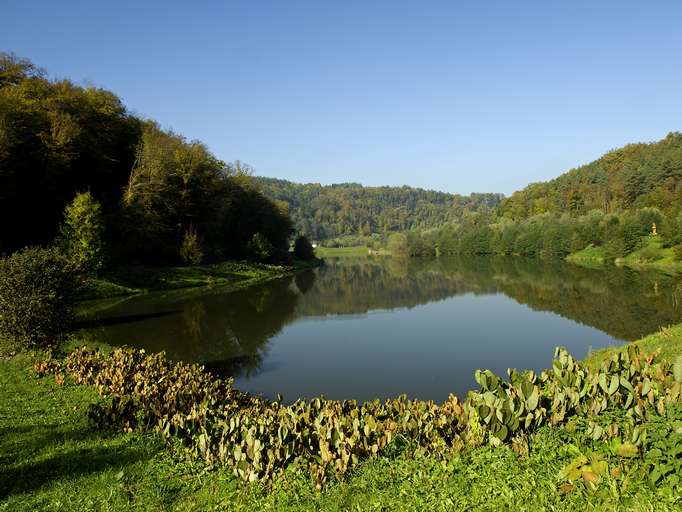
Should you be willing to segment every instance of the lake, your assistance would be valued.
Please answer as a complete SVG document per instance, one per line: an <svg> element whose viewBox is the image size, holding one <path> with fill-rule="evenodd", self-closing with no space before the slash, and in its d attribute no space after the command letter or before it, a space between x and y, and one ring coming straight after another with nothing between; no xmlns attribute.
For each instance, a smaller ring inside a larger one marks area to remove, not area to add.
<svg viewBox="0 0 682 512"><path fill-rule="evenodd" d="M438 259L352 258L327 259L326 266L242 290L227 292L218 288L148 294L88 305L93 313L83 334L89 338L115 345L131 345L151 351L165 350L170 359L204 363L211 371L223 376L234 375L236 388L270 397L282 394L286 402L322 394L329 398L366 400L406 394L410 397L442 401L451 392L463 397L475 384L473 372L484 367L504 376L507 368L541 370L549 367L555 346L562 345L579 359L591 350L635 339L681 320L682 287L677 280L663 274L619 268L589 269L558 261L476 256Z"/></svg>

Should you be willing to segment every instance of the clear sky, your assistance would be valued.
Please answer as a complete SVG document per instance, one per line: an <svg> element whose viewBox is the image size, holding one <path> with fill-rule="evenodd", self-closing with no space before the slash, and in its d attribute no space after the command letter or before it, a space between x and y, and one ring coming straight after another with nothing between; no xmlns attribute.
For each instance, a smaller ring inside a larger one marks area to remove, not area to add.
<svg viewBox="0 0 682 512"><path fill-rule="evenodd" d="M204 141L220 159L247 161L259 174L306 182L410 185L453 192L492 191L509 193L533 181L546 180L626 143L656 140L682 128L682 3L678 1L442 1L232 1L137 1L3 0L0 10L0 49L28 57L52 75L107 88L120 95L130 109L184 135Z"/></svg>

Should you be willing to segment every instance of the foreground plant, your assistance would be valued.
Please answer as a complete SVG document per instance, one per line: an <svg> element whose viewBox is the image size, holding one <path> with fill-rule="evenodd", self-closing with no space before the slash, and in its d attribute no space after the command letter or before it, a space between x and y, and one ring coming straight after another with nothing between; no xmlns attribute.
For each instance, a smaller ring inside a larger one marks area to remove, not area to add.
<svg viewBox="0 0 682 512"><path fill-rule="evenodd" d="M72 265L57 250L32 247L15 253L5 258L0 258L0 341L11 350L55 346L71 325L74 295L78 285L78 277Z"/></svg>
<svg viewBox="0 0 682 512"><path fill-rule="evenodd" d="M64 361L51 360L36 363L38 373L68 374L76 383L93 385L106 400L91 407L90 416L99 426L111 426L125 430L156 430L166 437L180 440L191 455L210 466L221 464L231 467L236 475L247 481L270 479L292 463L308 469L318 489L332 476L341 477L360 462L383 452L391 443L400 442L446 460L451 454L468 446L508 444L519 453L528 453L528 435L544 424L575 428L576 420L585 425L585 433L595 440L610 439L618 453L627 456L638 455L647 437L642 425L650 416L664 414L669 404L682 401L682 361L674 365L645 355L634 345L593 371L584 368L563 349L557 349L551 370L541 373L508 371L509 382L487 371L475 373L482 390L471 392L464 403L452 394L443 404L400 397L382 402L335 401L318 398L289 405L256 397L234 390L232 380L215 379L197 365L168 362L162 354L151 354L128 348L114 350L109 356L85 347L74 350ZM571 478L589 473L599 476L603 468L596 457L589 465L581 459L567 473ZM625 411L626 422L604 424L605 412L617 408Z"/></svg>

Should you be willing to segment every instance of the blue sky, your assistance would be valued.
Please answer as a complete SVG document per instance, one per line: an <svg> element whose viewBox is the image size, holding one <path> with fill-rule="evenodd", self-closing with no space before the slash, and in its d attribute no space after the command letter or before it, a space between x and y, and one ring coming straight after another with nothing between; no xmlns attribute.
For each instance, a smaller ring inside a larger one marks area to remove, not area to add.
<svg viewBox="0 0 682 512"><path fill-rule="evenodd" d="M461 193L476 191L512 192L530 182L548 179L629 142L656 140L682 128L682 1L483 1L479 2L377 1L138 1L49 1L3 0L0 22L0 49L30 58L52 75L113 90L134 111L188 137L203 140L220 159L247 161L259 174L306 182L409 185Z"/></svg>

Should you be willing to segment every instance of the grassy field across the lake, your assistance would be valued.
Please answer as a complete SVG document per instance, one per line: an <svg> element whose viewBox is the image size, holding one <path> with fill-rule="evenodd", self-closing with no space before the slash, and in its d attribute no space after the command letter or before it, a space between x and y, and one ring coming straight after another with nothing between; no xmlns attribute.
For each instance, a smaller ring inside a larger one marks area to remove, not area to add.
<svg viewBox="0 0 682 512"><path fill-rule="evenodd" d="M316 256L319 258L342 257L354 257L367 256L369 253L369 249L365 246L353 246L351 247L318 247L316 250Z"/></svg>
<svg viewBox="0 0 682 512"><path fill-rule="evenodd" d="M588 456L599 448L588 436L560 428L543 427L531 436L529 456L520 456L508 448L477 448L457 454L445 464L427 455L415 457L409 449L397 445L380 457L362 464L350 477L317 492L304 472L288 471L269 488L259 483L244 484L222 469L206 470L201 464L185 461L154 434L99 432L87 420L88 405L99 400L94 389L69 382L59 385L53 377L36 378L33 353L0 358L0 511L184 510L381 511L389 510L552 511L576 510L669 511L682 509L679 489L666 485L653 486L635 473L626 481L608 477L595 493L579 489L564 495L559 491L560 473L579 453ZM682 353L682 324L635 342L648 350L660 349L666 358ZM682 422L682 407L672 407L666 422ZM598 351L589 358L591 364L604 357L607 352Z"/></svg>

